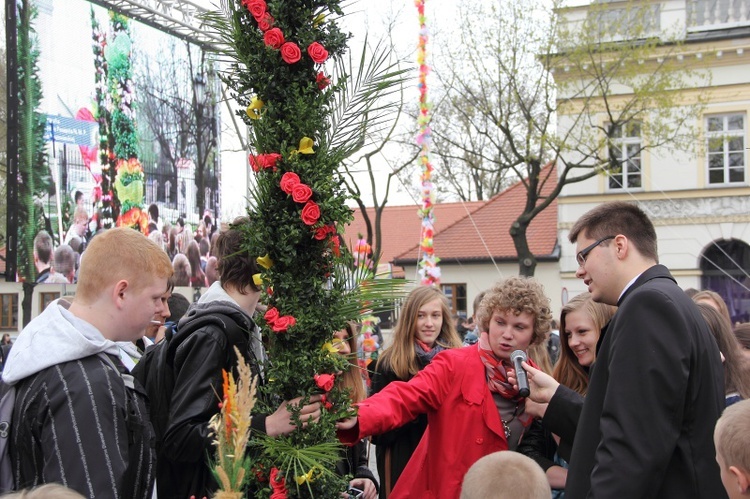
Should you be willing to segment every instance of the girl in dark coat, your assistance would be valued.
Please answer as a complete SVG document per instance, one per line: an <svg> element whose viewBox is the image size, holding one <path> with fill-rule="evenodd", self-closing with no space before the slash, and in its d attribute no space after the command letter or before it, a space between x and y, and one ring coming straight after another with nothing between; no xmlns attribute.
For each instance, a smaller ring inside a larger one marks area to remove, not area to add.
<svg viewBox="0 0 750 499"><path fill-rule="evenodd" d="M446 298L438 288L422 286L413 290L407 298L401 310L401 315L395 327L391 346L385 350L378 360L372 382L373 393L377 393L394 381L408 381L427 365L438 352L448 348L456 348L461 346L461 341L450 318L451 314ZM380 498L384 499L388 497L420 441L427 426L427 416L423 414L416 419L395 430L373 437L373 442L376 446L378 472L381 480Z"/></svg>
<svg viewBox="0 0 750 499"><path fill-rule="evenodd" d="M377 499L379 484L368 465L369 445L369 440L362 439L355 446L345 447L345 456L336 465L337 472L341 475L350 475L354 478L349 482L349 487L363 491L361 499ZM334 333L333 346L337 349L339 354L347 357L349 361L349 369L342 374L343 385L350 390L352 403L360 402L366 398L366 392L364 380L357 361L357 326L352 323L348 323L346 328Z"/></svg>

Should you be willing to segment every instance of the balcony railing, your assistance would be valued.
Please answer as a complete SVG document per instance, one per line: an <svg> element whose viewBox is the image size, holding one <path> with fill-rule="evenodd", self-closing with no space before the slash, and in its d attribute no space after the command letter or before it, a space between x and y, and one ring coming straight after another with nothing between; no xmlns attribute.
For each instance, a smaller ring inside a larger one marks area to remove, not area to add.
<svg viewBox="0 0 750 499"><path fill-rule="evenodd" d="M688 31L701 31L726 29L744 26L750 26L750 0L688 0L687 4L688 10Z"/></svg>

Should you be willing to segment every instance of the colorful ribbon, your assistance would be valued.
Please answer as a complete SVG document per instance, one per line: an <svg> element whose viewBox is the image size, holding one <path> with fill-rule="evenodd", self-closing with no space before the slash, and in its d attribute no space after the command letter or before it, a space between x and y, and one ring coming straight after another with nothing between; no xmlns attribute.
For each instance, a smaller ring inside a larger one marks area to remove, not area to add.
<svg viewBox="0 0 750 499"><path fill-rule="evenodd" d="M415 4L418 10L420 27L417 60L419 67L419 79L418 86L420 97L418 123L419 131L415 141L420 148L419 162L421 166L422 206L420 210L422 221L420 242L421 254L419 273L421 277L421 283L425 285L438 285L440 280L440 269L437 265L439 259L435 256L433 243L434 227L433 205L435 200L434 185L431 180L433 168L429 156L432 137L430 125L431 117L431 105L428 100L427 76L430 70L426 62L426 47L429 33L426 24L426 19L424 11L425 0L416 0Z"/></svg>

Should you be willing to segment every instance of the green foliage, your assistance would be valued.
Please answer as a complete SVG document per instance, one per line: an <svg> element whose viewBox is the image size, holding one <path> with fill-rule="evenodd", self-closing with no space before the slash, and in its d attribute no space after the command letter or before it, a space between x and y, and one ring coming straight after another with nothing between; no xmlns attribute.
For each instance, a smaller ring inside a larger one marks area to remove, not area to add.
<svg viewBox="0 0 750 499"><path fill-rule="evenodd" d="M344 184L338 172L341 160L354 150L347 138L367 134L367 121L346 117L354 113L381 112L371 100L389 89L401 74L379 60L357 75L358 86L343 98L336 97L344 90L349 77L339 71L337 82L321 89L318 83L319 73L326 73L326 66L314 62L306 49L317 41L338 64L345 53L348 36L330 19L342 14L339 0L270 0L266 9L274 20L273 27L280 29L286 41L295 43L302 53L299 62L286 63L279 50L264 45L263 32L249 10L238 1L224 1L222 12L208 15L207 19L221 34L228 48L224 55L233 62L221 76L243 108L252 104L260 116L249 117L244 108L236 113L249 125L252 156L279 155L277 160L256 170L256 184L250 195L254 208L249 214L252 224L241 228L245 232L243 250L256 257L268 256L274 264L261 273L266 296L263 301L282 316L293 316L296 323L285 331L274 332L271 324L263 324L271 361L256 409L262 413L274 412L280 401L324 392L316 383L316 375L337 374L348 368L347 360L326 348L334 332L369 309L379 307L393 297L393 286L381 283L361 287L359 280L372 278L368 273L353 273L353 258L346 250L338 233L352 220L351 209L346 206ZM266 480L274 467L285 477L290 497L337 498L346 488L346 479L329 472L341 457L334 424L349 413L349 393L337 384L325 394L328 406L318 422L281 438L251 438L258 474ZM281 186L282 177L290 172L299 176L299 181L313 191L310 199L320 210L319 219L302 217L306 202L296 202ZM270 489L267 483L252 476L257 497L267 497ZM312 152L301 144L302 139L313 139ZM293 419L299 424L299 411L293 411Z"/></svg>
<svg viewBox="0 0 750 499"><path fill-rule="evenodd" d="M40 197L52 187L52 179L47 165L43 138L46 125L46 117L38 111L42 98L42 89L38 66L39 52L33 22L37 14L36 9L30 0L23 0L18 5L18 39L19 152L18 218L19 222L18 247L18 273L25 281L33 281L37 275L33 260L33 239L39 231L44 228L45 217Z"/></svg>

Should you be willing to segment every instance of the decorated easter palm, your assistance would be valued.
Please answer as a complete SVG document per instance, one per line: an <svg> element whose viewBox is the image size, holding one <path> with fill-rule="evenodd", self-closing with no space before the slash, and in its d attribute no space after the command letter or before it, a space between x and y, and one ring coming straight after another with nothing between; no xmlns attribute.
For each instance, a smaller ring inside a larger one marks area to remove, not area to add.
<svg viewBox="0 0 750 499"><path fill-rule="evenodd" d="M244 250L256 257L263 271L254 277L265 293L263 300L268 306L263 326L272 361L266 370L266 384L260 387L256 412L273 413L279 401L323 393L324 413L318 422L282 437L251 436L249 444L250 487L258 497L338 497L346 488L346 478L333 473L341 451L335 432L335 421L349 415L349 398L336 379L348 364L331 345L332 332L342 329L346 323L393 300L394 283L375 279L369 267L355 265L340 236L352 216L338 171L341 162L366 142L368 115L382 122L387 106L375 104L376 99L400 83L402 73L384 57L350 77L341 71L348 38L334 21L343 15L339 0L225 1L220 11L206 18L222 34L232 64L220 75L242 107L237 111L248 125L250 138L249 167L255 177L249 212L252 224L246 228Z"/></svg>

